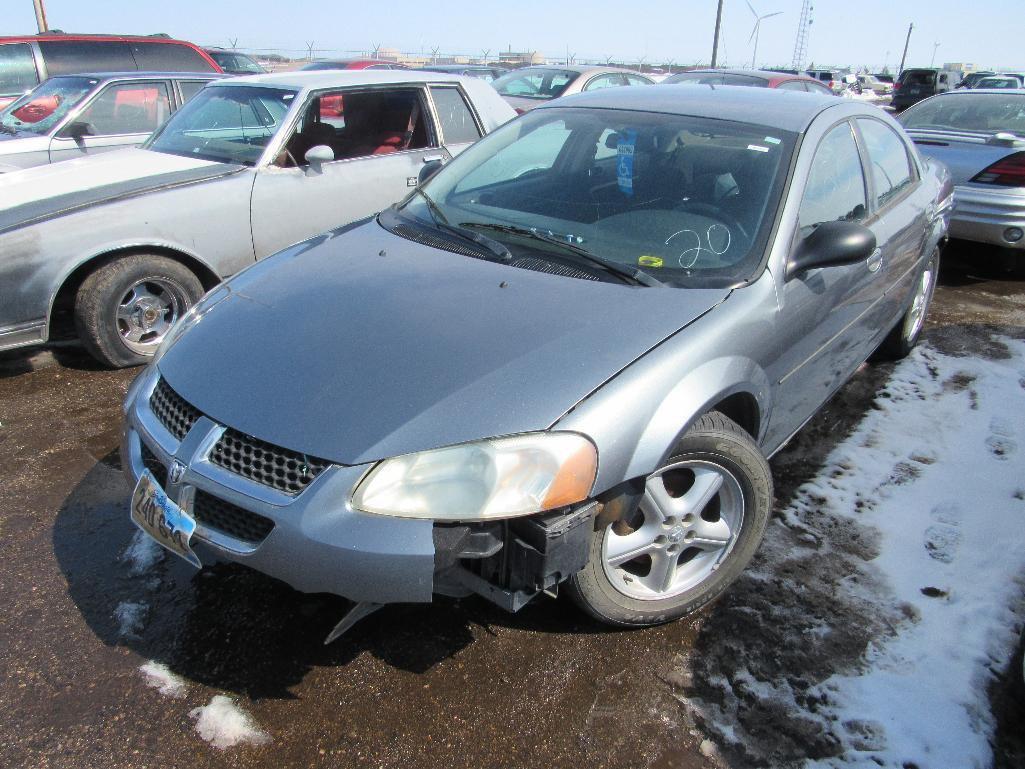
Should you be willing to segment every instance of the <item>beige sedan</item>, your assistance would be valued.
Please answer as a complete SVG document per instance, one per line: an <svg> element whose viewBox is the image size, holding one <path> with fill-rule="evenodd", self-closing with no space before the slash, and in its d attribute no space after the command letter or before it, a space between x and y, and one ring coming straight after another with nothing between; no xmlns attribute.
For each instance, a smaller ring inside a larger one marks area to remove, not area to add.
<svg viewBox="0 0 1025 769"><path fill-rule="evenodd" d="M612 87L632 85L651 85L654 81L649 77L627 69L601 66L569 65L553 65L549 66L533 66L515 70L495 80L492 85L519 115L560 96Z"/></svg>

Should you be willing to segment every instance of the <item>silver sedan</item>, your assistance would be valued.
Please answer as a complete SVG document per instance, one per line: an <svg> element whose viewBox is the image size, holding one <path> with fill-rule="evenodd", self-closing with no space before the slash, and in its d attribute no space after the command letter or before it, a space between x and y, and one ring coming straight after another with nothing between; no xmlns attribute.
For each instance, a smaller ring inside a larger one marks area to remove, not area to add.
<svg viewBox="0 0 1025 769"><path fill-rule="evenodd" d="M515 70L493 81L492 85L520 115L552 99L581 92L598 90L606 88L633 85L648 85L655 82L643 74L620 68L578 65L553 65L549 66L533 66Z"/></svg>
<svg viewBox="0 0 1025 769"><path fill-rule="evenodd" d="M335 593L361 603L331 637L380 604L479 594L511 611L562 586L583 609L605 623L632 626L669 621L714 600L739 575L758 547L773 505L768 460L875 350L891 358L906 355L919 338L935 282L951 187L943 166L921 158L896 122L877 108L816 93L689 86L614 89L562 98L512 121L461 154L403 202L366 223L292 246L215 289L175 329L127 397L123 465L135 488L130 517L164 547L198 566L220 559L239 561L306 591Z"/></svg>

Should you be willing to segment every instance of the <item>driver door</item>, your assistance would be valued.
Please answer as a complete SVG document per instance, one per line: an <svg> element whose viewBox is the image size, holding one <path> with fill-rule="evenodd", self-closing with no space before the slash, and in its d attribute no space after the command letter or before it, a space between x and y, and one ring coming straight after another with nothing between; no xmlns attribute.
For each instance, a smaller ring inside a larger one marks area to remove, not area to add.
<svg viewBox="0 0 1025 769"><path fill-rule="evenodd" d="M438 134L422 87L399 86L373 89L342 89L315 93L305 107L298 123L273 162L259 169L254 184L251 207L252 236L256 258L262 258L296 242L378 212L402 199L417 183L418 174L426 162L450 159L451 154L438 144ZM304 157L312 147L329 147L335 160L313 164Z"/></svg>

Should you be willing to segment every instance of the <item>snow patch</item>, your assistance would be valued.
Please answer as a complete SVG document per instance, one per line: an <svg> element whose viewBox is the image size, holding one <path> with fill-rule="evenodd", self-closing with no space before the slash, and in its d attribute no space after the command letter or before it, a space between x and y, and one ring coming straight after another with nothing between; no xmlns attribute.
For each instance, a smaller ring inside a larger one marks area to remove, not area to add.
<svg viewBox="0 0 1025 769"><path fill-rule="evenodd" d="M137 530L121 557L121 561L129 564L129 574L133 576L141 575L147 572L157 563L163 560L165 551L149 536L141 530Z"/></svg>
<svg viewBox="0 0 1025 769"><path fill-rule="evenodd" d="M146 603L139 602L123 601L114 610L113 614L119 626L119 633L120 637L137 638L144 626L149 607Z"/></svg>
<svg viewBox="0 0 1025 769"><path fill-rule="evenodd" d="M139 668L145 677L147 685L157 689L162 695L179 698L185 695L186 682L174 673L163 663L149 661Z"/></svg>
<svg viewBox="0 0 1025 769"><path fill-rule="evenodd" d="M196 719L195 728L202 738L218 749L222 750L241 743L260 744L268 743L271 739L266 733L259 729L251 717L237 706L231 698L223 695L215 695L208 705L196 708L190 711L190 717Z"/></svg>

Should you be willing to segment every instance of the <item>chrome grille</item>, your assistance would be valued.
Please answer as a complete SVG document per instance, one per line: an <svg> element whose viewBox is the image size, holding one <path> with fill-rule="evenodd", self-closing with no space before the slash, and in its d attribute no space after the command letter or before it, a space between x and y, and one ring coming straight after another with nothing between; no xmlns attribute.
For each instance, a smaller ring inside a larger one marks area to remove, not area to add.
<svg viewBox="0 0 1025 769"><path fill-rule="evenodd" d="M238 475L294 496L301 492L329 465L328 461L286 449L246 435L229 427L214 446L209 455L210 462Z"/></svg>
<svg viewBox="0 0 1025 769"><path fill-rule="evenodd" d="M179 441L183 440L189 431L202 414L180 396L168 385L165 379L161 377L158 382L149 401L149 407L160 423Z"/></svg>
<svg viewBox="0 0 1025 769"><path fill-rule="evenodd" d="M203 527L215 530L247 543L259 544L266 538L274 527L274 522L263 516L246 510L231 503L197 489L195 495L191 514Z"/></svg>

